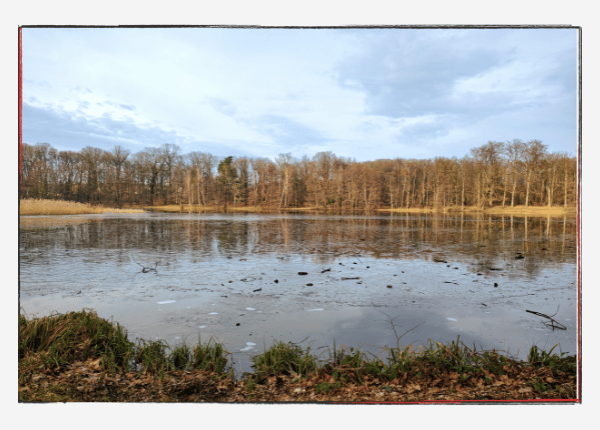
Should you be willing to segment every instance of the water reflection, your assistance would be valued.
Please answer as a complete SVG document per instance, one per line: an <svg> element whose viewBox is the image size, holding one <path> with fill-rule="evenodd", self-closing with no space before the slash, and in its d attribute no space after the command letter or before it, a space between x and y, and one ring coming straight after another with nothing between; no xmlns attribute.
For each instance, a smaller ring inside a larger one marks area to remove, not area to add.
<svg viewBox="0 0 600 430"><path fill-rule="evenodd" d="M166 252L170 261L177 261L178 255L191 253L195 259L222 257L245 257L271 253L282 255L299 254L310 255L317 263L328 264L343 255L367 255L375 258L443 260L471 263L471 271L489 271L502 267L508 273L525 272L534 276L548 266L554 267L563 263L574 263L576 258L575 219L561 219L502 216L461 217L434 215L395 215L383 217L274 215L150 215L125 218L90 219L86 222L40 228L30 223L23 223L20 232L21 262L41 264L54 259L63 251L94 249L132 251L152 258L164 258Z"/></svg>

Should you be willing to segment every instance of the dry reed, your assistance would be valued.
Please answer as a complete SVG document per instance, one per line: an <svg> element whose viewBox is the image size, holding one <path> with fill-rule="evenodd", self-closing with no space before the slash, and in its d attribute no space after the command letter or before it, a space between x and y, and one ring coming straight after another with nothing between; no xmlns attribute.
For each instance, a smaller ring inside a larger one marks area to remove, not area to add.
<svg viewBox="0 0 600 430"><path fill-rule="evenodd" d="M508 206L504 207L500 206L483 209L475 206L466 206L462 208L459 206L449 206L451 207L427 208L406 208L384 209L378 209L379 212L410 213L447 213L454 212L475 213L473 212L498 215L533 216L573 216L577 214L577 207L549 206L516 206L512 207Z"/></svg>
<svg viewBox="0 0 600 430"><path fill-rule="evenodd" d="M89 204L59 200L37 199L22 199L20 202L20 215L65 215L88 214L119 213L143 213L144 211L140 209L125 209L105 208L101 206L93 206Z"/></svg>

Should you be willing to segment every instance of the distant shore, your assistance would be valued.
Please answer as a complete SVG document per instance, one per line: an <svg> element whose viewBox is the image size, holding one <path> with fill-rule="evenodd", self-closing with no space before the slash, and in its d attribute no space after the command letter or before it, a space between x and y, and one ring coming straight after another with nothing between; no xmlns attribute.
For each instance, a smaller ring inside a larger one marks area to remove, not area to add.
<svg viewBox="0 0 600 430"><path fill-rule="evenodd" d="M39 199L21 199L19 207L19 213L21 216L36 215L69 215L92 214L115 213L144 213L143 209L126 208L128 209L108 208L101 206L94 206L90 204L61 200Z"/></svg>
<svg viewBox="0 0 600 430"><path fill-rule="evenodd" d="M481 213L497 215L535 216L573 216L577 215L577 207L549 206L513 206L500 206L487 208L469 207L465 206L464 208L453 206L452 207L428 208L424 209L414 208L379 209L378 212L409 213Z"/></svg>
<svg viewBox="0 0 600 430"><path fill-rule="evenodd" d="M225 211L222 206L172 205L164 205L160 206L143 206L145 210L160 212L189 213L222 213L226 212L237 213L275 213L284 212L329 213L416 213L478 213L521 216L574 216L578 213L575 207L549 206L516 206L494 207L482 209L475 207L464 207L464 209L456 206L435 208L398 208L392 209L384 208L374 209L370 211L363 210L351 211L334 208L325 208L316 206L310 207L299 207L277 208L254 206L227 206Z"/></svg>
<svg viewBox="0 0 600 430"><path fill-rule="evenodd" d="M131 205L120 208L112 208L62 200L24 199L20 201L20 215L24 216L33 215L66 215L89 214L118 213L143 213L147 211L173 213L270 213L293 212L316 213L451 213L481 213L495 215L530 216L542 217L551 216L577 216L577 207L551 206L503 206L492 207L483 209L478 207L468 206L463 207L457 206L430 208L381 208L370 210L347 210L336 208L315 206L307 207L289 207L285 208L253 206L227 206L173 205Z"/></svg>

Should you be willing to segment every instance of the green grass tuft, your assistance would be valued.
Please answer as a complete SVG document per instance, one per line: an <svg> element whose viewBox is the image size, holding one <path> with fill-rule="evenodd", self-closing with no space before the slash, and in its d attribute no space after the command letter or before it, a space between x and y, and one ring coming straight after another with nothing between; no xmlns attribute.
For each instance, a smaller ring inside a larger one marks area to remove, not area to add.
<svg viewBox="0 0 600 430"><path fill-rule="evenodd" d="M141 340L136 350L136 364L138 364L143 372L156 373L169 368L169 362L167 354L168 344L162 340L154 341L147 341Z"/></svg>
<svg viewBox="0 0 600 430"><path fill-rule="evenodd" d="M202 344L199 342L195 348L193 354L193 368L197 369L201 369L220 374L224 372L228 362L226 356L228 354L225 350L222 344L218 343L211 338L206 344Z"/></svg>
<svg viewBox="0 0 600 430"><path fill-rule="evenodd" d="M64 314L55 313L47 317L28 320L24 315L19 315L19 366L57 369L76 362L83 362L89 359L100 359L100 364L104 370L126 372L130 370L159 374L173 370L203 369L215 373L223 373L228 363L224 346L211 338L207 344L199 343L192 352L187 345L183 344L172 348L162 340L154 341L138 340L137 344L128 340L127 333L120 325L99 317L94 311L83 310L79 312L71 312Z"/></svg>
<svg viewBox="0 0 600 430"><path fill-rule="evenodd" d="M277 342L264 352L252 358L253 364L254 374L260 379L271 376L297 374L305 376L309 373L318 369L318 361L316 357L310 354L310 347L305 353L299 346L289 343Z"/></svg>
<svg viewBox="0 0 600 430"><path fill-rule="evenodd" d="M114 324L104 319L98 317L94 311L89 311L84 310L80 312L71 312L64 314L56 314L46 317L29 321L23 316L19 315L19 360L29 357L36 356L46 367L60 367L78 361L101 357L103 368L113 370L119 369L128 370L130 360L133 354L133 343L127 339L127 332L118 323Z"/></svg>

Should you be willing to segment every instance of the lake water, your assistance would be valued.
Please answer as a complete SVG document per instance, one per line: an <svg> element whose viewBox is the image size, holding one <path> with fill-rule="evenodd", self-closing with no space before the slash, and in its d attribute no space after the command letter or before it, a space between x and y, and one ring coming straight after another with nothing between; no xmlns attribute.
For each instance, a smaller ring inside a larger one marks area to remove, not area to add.
<svg viewBox="0 0 600 430"><path fill-rule="evenodd" d="M376 353L397 343L390 319L401 338L402 344L428 344L428 340L447 342L460 337L466 345L502 349L523 359L533 344L547 350L559 342L561 350L575 355L577 338L577 267L576 222L574 218L397 214L381 216L210 214L144 214L20 217L20 306L30 317L91 308L101 316L118 322L128 330L130 338L163 339L172 344L217 338L233 356L237 370L249 370L249 358L278 340L296 342L318 353L334 346L358 347ZM526 312L526 309L554 316L568 330L553 330L543 324L544 318Z"/></svg>

